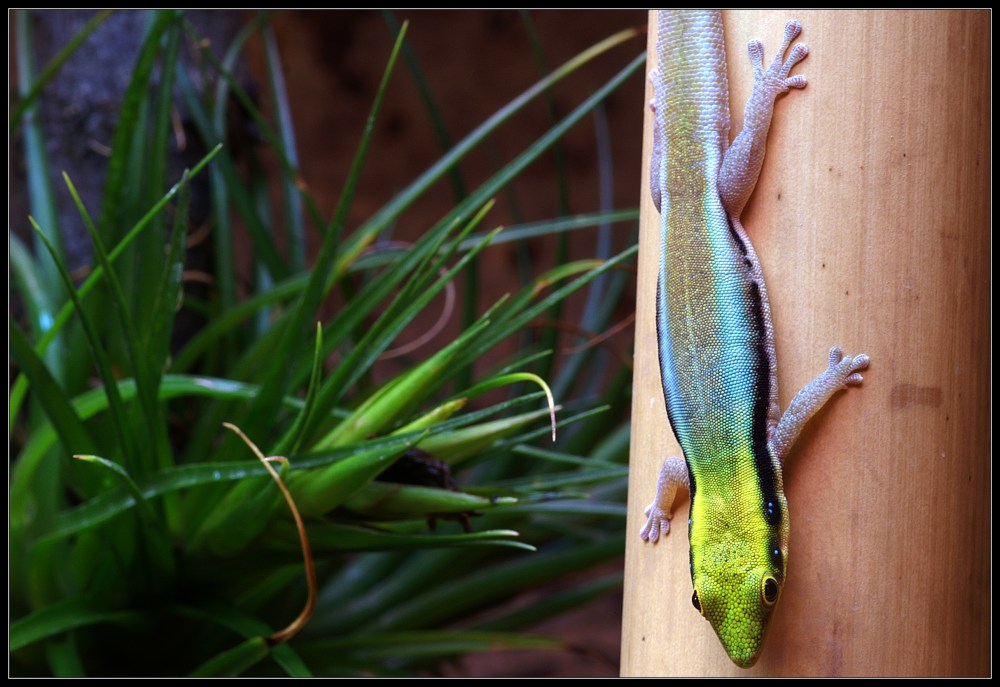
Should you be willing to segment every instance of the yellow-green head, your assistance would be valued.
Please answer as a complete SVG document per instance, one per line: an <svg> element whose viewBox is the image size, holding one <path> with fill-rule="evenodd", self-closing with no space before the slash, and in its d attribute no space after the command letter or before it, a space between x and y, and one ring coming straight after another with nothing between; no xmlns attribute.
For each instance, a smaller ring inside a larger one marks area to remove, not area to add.
<svg viewBox="0 0 1000 687"><path fill-rule="evenodd" d="M739 576L730 574L724 569L713 571L723 573L718 576L704 574L695 579L695 589L692 600L696 608L712 625L730 658L740 667L750 667L756 662L763 644L764 637L781 591L781 580L772 569L756 567Z"/></svg>

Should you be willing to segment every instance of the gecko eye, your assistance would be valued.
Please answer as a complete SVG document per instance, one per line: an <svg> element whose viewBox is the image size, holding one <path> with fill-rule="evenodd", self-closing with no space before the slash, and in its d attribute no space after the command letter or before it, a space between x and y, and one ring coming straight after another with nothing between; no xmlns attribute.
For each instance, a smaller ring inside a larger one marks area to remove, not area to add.
<svg viewBox="0 0 1000 687"><path fill-rule="evenodd" d="M771 576L765 576L762 580L761 593L763 602L767 606L773 606L777 601L780 590L779 584L775 578Z"/></svg>
<svg viewBox="0 0 1000 687"><path fill-rule="evenodd" d="M703 612L698 596L697 590L694 590L692 597L692 603L694 607L698 612L703 614Z"/></svg>

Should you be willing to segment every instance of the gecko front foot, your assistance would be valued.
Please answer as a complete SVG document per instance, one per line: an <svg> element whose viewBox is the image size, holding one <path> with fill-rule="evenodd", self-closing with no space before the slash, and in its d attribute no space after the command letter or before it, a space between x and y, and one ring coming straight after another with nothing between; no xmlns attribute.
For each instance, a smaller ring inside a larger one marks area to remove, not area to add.
<svg viewBox="0 0 1000 687"><path fill-rule="evenodd" d="M640 537L645 541L654 543L658 541L661 535L666 536L670 531L670 520L673 514L669 511L664 511L655 502L648 505L643 513L647 516L647 520L640 532Z"/></svg>
<svg viewBox="0 0 1000 687"><path fill-rule="evenodd" d="M656 543L661 535L666 536L670 531L670 520L672 516L672 505L678 486L688 487L689 481L687 467L683 459L671 456L665 459L664 463L659 476L654 501L645 509L644 513L647 517L647 521L640 531L640 537L645 541Z"/></svg>

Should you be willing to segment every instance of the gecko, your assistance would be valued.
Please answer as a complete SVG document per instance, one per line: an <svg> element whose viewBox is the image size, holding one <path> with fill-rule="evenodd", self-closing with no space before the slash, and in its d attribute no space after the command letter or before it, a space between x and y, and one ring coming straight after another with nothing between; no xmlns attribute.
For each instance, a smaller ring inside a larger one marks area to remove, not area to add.
<svg viewBox="0 0 1000 687"><path fill-rule="evenodd" d="M694 608L711 623L729 657L741 668L755 664L786 577L789 533L788 509L782 482L782 464L804 424L839 390L862 383L860 371L869 365L868 355L846 356L836 345L829 350L827 368L797 394L784 414L779 413L774 330L760 263L739 218L760 175L775 100L779 94L806 86L805 76L788 74L809 52L804 43L788 48L802 30L798 21L787 21L779 53L765 70L761 42L751 41L749 53L755 84L744 114L744 128L729 146L728 76L721 15L718 11L662 11L658 12L657 67L649 73L653 88L654 137L650 171L651 196L661 218L661 246L656 301L656 324L661 378L669 422L684 454L665 458L640 538L653 543L669 533L672 505L678 488L686 488L690 497L689 537Z"/></svg>

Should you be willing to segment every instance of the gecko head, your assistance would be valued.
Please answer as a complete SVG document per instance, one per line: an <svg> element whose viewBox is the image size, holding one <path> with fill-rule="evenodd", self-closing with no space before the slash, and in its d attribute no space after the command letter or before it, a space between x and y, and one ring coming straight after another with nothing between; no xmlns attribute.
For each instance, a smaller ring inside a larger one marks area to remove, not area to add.
<svg viewBox="0 0 1000 687"><path fill-rule="evenodd" d="M783 573L766 564L754 566L718 567L714 569L717 574L706 574L696 575L694 581L695 590L692 599L694 606L712 625L730 658L740 667L748 668L754 665L760 653L768 625L781 593Z"/></svg>

